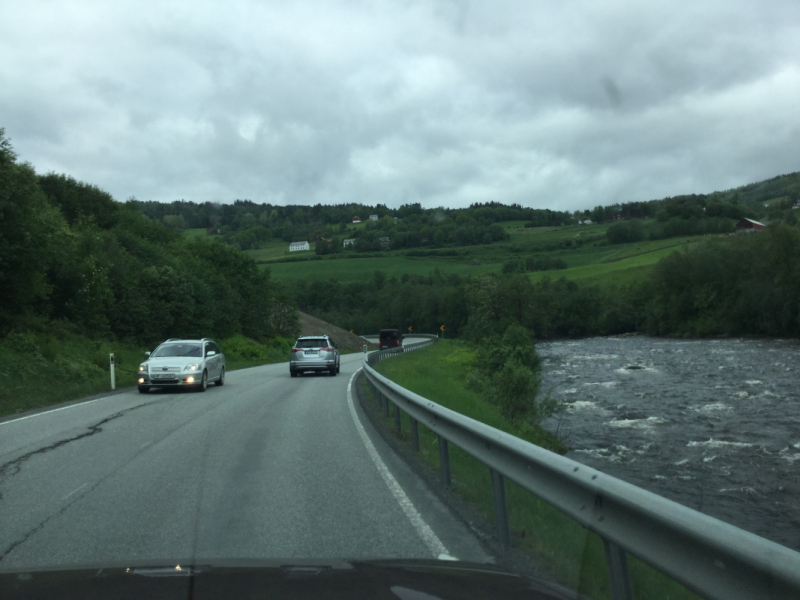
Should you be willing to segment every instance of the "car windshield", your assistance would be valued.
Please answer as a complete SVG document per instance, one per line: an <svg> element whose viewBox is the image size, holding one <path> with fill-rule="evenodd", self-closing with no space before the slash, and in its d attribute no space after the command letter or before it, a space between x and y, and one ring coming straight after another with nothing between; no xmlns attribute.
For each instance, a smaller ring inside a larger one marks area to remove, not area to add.
<svg viewBox="0 0 800 600"><path fill-rule="evenodd" d="M202 357L202 347L198 344L167 344L161 346L154 351L151 356L156 358L173 357Z"/></svg>
<svg viewBox="0 0 800 600"><path fill-rule="evenodd" d="M560 584L601 600L636 589L636 598L694 600L668 586L662 570L704 598L777 598L751 588L791 563L796 587L784 594L800 600L800 109L800 0L699 0L691 2L462 0L163 2L0 0L0 592L5 600L6 571L77 565L191 566L175 572L207 587L206 565L269 559L289 568L273 581L304 580L346 589L338 568L324 571L316 559L401 560L447 558L548 572ZM454 597L458 590L422 591L400 576L385 597ZM723 522L795 551L797 562L783 562L774 547L735 539ZM699 584L700 573L727 586L712 592ZM191 580L162 577L184 589Z"/></svg>
<svg viewBox="0 0 800 600"><path fill-rule="evenodd" d="M319 348L327 346L327 341L324 339L306 339L302 340L298 340L295 347L300 348Z"/></svg>

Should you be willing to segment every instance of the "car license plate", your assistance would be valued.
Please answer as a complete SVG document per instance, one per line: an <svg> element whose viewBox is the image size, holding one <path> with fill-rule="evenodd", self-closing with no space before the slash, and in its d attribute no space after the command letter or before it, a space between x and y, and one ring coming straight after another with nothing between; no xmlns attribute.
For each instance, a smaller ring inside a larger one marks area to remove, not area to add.
<svg viewBox="0 0 800 600"><path fill-rule="evenodd" d="M319 351L317 350L308 350L304 352L307 355L318 355Z"/></svg>
<svg viewBox="0 0 800 600"><path fill-rule="evenodd" d="M172 374L155 374L154 377L156 379L174 379L176 375Z"/></svg>

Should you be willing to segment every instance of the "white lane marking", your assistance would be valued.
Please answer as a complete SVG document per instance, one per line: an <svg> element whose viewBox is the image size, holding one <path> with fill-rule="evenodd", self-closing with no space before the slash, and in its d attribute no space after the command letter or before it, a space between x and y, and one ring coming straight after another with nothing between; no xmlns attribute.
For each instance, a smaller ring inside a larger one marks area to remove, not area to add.
<svg viewBox="0 0 800 600"><path fill-rule="evenodd" d="M438 537L424 520L393 475L380 457L358 417L354 404L352 389L353 380L361 369L358 369L351 377L347 387L349 409L357 430L372 460L384 481L417 532L420 537L435 557L445 555L449 556L449 552Z"/></svg>
<svg viewBox="0 0 800 600"><path fill-rule="evenodd" d="M142 449L146 447L151 444L152 444L152 441L148 441L140 446L140 449Z"/></svg>
<svg viewBox="0 0 800 600"><path fill-rule="evenodd" d="M62 498L62 500L65 500L88 485L88 483L85 483L79 487Z"/></svg>
<svg viewBox="0 0 800 600"><path fill-rule="evenodd" d="M25 420L57 412L68 409L86 405L92 403L111 397L107 396L102 398L99 398L81 403L55 409L43 412L38 413L24 417L8 421L0 422L0 426L8 424L15 423ZM113 395L119 395L118 393Z"/></svg>

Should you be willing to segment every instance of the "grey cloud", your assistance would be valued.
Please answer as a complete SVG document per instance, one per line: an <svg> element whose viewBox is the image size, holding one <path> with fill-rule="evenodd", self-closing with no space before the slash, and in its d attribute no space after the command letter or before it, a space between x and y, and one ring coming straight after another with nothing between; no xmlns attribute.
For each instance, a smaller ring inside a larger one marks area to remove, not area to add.
<svg viewBox="0 0 800 600"><path fill-rule="evenodd" d="M232 202L237 198L283 203L379 202L455 206L492 200L566 209L726 188L798 169L800 118L793 105L800 92L800 7L790 0L770 3L713 1L660 4L624 2L236 2L228 5L178 4L142 11L137 3L7 2L0 10L0 120L20 156L42 171L53 169L103 187L119 198Z"/></svg>

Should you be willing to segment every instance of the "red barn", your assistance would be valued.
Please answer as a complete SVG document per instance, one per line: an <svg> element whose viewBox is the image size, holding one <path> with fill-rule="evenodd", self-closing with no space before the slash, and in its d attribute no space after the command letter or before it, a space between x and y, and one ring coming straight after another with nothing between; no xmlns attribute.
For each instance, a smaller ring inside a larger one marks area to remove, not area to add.
<svg viewBox="0 0 800 600"><path fill-rule="evenodd" d="M745 218L738 222L736 226L737 230L741 230L760 231L765 229L766 225L757 221Z"/></svg>

